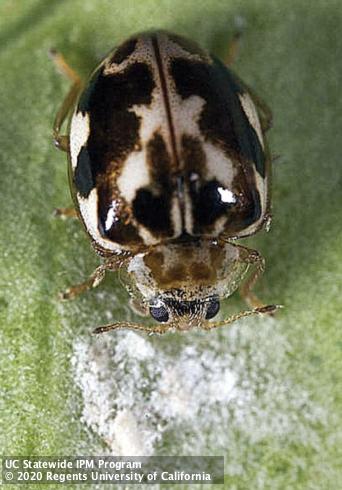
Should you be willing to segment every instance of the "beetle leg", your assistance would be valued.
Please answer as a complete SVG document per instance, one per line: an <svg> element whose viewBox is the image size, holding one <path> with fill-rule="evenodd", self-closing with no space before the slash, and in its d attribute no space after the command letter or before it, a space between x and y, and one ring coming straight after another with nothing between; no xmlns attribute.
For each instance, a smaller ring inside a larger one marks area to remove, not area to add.
<svg viewBox="0 0 342 490"><path fill-rule="evenodd" d="M72 82L72 85L55 117L53 128L53 133L54 143L57 148L67 152L69 149L69 137L66 135L61 135L61 128L64 122L74 105L82 87L82 82L79 76L67 63L62 55L52 48L49 53L53 62L60 72Z"/></svg>
<svg viewBox="0 0 342 490"><path fill-rule="evenodd" d="M242 252L243 261L253 266L253 270L252 272L242 285L239 290L241 296L251 308L259 308L264 306L257 296L252 291L253 288L259 277L263 274L265 267L265 263L264 259L256 250L245 247L238 245L239 251Z"/></svg>
<svg viewBox="0 0 342 490"><path fill-rule="evenodd" d="M55 217L62 218L62 219L67 218L78 218L78 215L76 209L72 207L67 207L69 208L55 208L53 213Z"/></svg>
<svg viewBox="0 0 342 490"><path fill-rule="evenodd" d="M278 309L282 308L282 306L273 304L269 305L264 305L252 291L252 289L260 276L264 272L265 266L265 262L263 257L255 250L239 245L233 244L230 242L233 246L238 248L241 255L241 260L246 263L251 265L255 268L239 290L240 294L252 309L238 313L221 321L206 322L201 326L205 330L209 330L225 326L245 317L263 314L273 315Z"/></svg>
<svg viewBox="0 0 342 490"><path fill-rule="evenodd" d="M258 313L260 309L265 311L261 312L272 315L276 309L282 307L278 305L271 305L265 306L264 304L257 296L252 290L260 276L262 275L265 269L265 259L255 250L240 245L236 245L245 256L243 259L246 263L250 264L253 268L252 272L239 289L239 293L246 303Z"/></svg>
<svg viewBox="0 0 342 490"><path fill-rule="evenodd" d="M105 273L108 268L107 264L103 264L96 268L92 275L85 281L79 284L72 286L68 288L64 291L59 293L59 299L64 300L70 300L76 297L89 289L97 287L101 283L105 276Z"/></svg>
<svg viewBox="0 0 342 490"><path fill-rule="evenodd" d="M76 285L70 287L63 291L59 293L59 299L64 300L69 300L73 299L84 292L92 288L96 288L103 280L105 276L106 271L113 271L117 270L121 267L123 267L127 258L119 254L108 257L104 263L97 267L91 276L85 281Z"/></svg>
<svg viewBox="0 0 342 490"><path fill-rule="evenodd" d="M259 299L252 290L259 277L263 274L265 267L265 263L264 258L260 255L258 251L244 246L233 243L221 236L224 241L235 247L239 250L239 255L241 262L249 264L254 268L248 277L239 289L240 294L249 306L254 309L267 308Z"/></svg>
<svg viewBox="0 0 342 490"><path fill-rule="evenodd" d="M251 310L244 311L237 314L231 316L221 321L207 322L200 327L205 330L210 330L225 326L230 324L242 318L250 316L266 314L273 315L275 311L282 307L279 305L266 305L268 306L263 306L255 308Z"/></svg>
<svg viewBox="0 0 342 490"><path fill-rule="evenodd" d="M228 46L228 50L224 60L226 65L229 67L233 65L237 58L239 49L241 36L241 32L236 32L233 37Z"/></svg>
<svg viewBox="0 0 342 490"><path fill-rule="evenodd" d="M160 335L165 333L170 330L175 328L173 324L155 325L149 325L139 324L128 322L118 322L116 323L110 324L98 327L92 332L94 335L98 334L105 333L112 330L120 330L122 329L138 331L146 333L149 335L156 334Z"/></svg>

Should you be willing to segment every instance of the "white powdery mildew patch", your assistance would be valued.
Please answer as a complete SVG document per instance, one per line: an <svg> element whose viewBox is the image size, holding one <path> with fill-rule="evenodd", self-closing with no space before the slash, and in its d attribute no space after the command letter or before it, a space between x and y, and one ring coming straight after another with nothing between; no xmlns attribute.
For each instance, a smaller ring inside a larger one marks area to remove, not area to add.
<svg viewBox="0 0 342 490"><path fill-rule="evenodd" d="M241 464L246 445L240 445L239 438L247 439L249 447L269 437L288 443L300 443L315 449L321 444L314 428L315 423L326 423L327 415L324 410L313 403L307 393L289 377L288 343L277 329L276 319L264 319L235 325L225 331L211 333L199 332L182 335L181 347L174 349L171 333L168 342L138 335L132 332L123 332L96 339L76 340L73 359L76 383L80 387L83 399L83 422L100 436L108 446L108 453L116 455L150 455L163 452L163 438L166 434L173 454L230 454L226 470L233 475L243 471Z"/></svg>

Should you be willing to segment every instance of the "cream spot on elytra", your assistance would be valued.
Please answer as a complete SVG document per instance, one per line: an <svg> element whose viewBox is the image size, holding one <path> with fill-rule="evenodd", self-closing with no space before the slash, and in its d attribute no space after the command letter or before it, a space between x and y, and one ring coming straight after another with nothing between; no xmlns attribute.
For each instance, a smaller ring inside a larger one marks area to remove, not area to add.
<svg viewBox="0 0 342 490"><path fill-rule="evenodd" d="M78 161L78 157L82 147L86 145L90 132L89 119L89 115L86 113L78 112L73 115L71 122L70 133L70 154L72 167L75 171Z"/></svg>

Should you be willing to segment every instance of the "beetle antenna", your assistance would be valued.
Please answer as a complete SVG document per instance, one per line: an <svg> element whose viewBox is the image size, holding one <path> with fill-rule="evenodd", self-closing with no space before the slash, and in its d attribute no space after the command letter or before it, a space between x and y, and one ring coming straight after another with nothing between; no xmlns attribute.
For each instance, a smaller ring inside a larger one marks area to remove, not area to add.
<svg viewBox="0 0 342 490"><path fill-rule="evenodd" d="M284 307L281 305L276 305L268 305L241 312L235 315L233 315L221 321L217 322L207 322L201 326L205 330L209 330L225 326L245 317L265 314L272 315L279 309Z"/></svg>
<svg viewBox="0 0 342 490"><path fill-rule="evenodd" d="M108 332L112 330L118 330L125 329L144 332L150 335L155 334L163 334L172 329L176 327L173 323L158 325L147 325L139 324L128 322L116 322L118 323L109 324L95 328L95 330L91 333L94 335L100 334Z"/></svg>

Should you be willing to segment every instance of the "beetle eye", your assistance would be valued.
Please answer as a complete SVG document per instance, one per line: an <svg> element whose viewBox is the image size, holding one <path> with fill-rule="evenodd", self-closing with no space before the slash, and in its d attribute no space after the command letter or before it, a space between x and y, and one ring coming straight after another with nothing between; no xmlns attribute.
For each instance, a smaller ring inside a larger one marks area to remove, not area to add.
<svg viewBox="0 0 342 490"><path fill-rule="evenodd" d="M156 307L154 306L150 307L150 314L153 318L159 322L164 323L168 321L169 319L169 314L165 306L161 305L163 306Z"/></svg>
<svg viewBox="0 0 342 490"><path fill-rule="evenodd" d="M207 310L205 318L207 319L211 319L219 312L220 306L220 302L217 300L212 300L209 304Z"/></svg>

